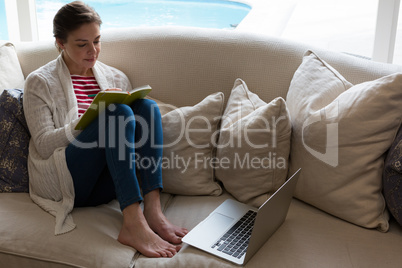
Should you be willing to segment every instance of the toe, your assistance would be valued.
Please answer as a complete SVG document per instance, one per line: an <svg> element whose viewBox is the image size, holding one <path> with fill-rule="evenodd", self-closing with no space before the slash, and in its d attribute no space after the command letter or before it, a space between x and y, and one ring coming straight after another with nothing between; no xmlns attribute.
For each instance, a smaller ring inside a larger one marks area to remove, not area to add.
<svg viewBox="0 0 402 268"><path fill-rule="evenodd" d="M182 230L178 230L176 233L176 235L180 237L184 237L188 232L187 229L180 229Z"/></svg>

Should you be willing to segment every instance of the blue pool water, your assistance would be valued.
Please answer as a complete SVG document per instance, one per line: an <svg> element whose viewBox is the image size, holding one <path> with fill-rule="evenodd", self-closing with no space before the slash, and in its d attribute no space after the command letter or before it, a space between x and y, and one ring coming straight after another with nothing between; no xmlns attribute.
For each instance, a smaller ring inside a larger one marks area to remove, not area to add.
<svg viewBox="0 0 402 268"><path fill-rule="evenodd" d="M150 26L173 25L212 28L232 28L241 22L251 9L249 5L233 1L215 0L100 0L87 0L86 3L93 7L100 15L103 21L102 28L141 26ZM40 39L48 37L52 37L52 21L55 14L60 7L65 4L71 2L71 0L36 0L36 4L39 34ZM0 0L0 39L8 39L4 4L4 0Z"/></svg>
<svg viewBox="0 0 402 268"><path fill-rule="evenodd" d="M103 20L102 29L121 27L144 26L163 26L167 25L186 26L210 28L232 28L241 22L251 9L249 5L234 1L214 0L86 0L85 2L96 10ZM52 20L58 9L65 4L71 2L71 0L36 0L36 5L39 35L39 40L52 38Z"/></svg>
<svg viewBox="0 0 402 268"><path fill-rule="evenodd" d="M118 1L87 1L88 4L95 8L104 22L103 28L110 27L141 26L149 26L172 25L201 27L212 28L229 28L241 22L243 18L247 15L251 8L250 6L237 2L218 0L160 0L138 0L134 1L123 1L119 3Z"/></svg>

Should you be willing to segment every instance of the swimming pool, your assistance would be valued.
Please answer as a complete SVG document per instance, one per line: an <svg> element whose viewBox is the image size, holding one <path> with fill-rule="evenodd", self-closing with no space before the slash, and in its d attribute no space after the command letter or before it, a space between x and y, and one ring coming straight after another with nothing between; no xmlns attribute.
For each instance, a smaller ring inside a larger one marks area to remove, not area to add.
<svg viewBox="0 0 402 268"><path fill-rule="evenodd" d="M91 6L98 12L101 17L103 22L102 29L117 27L142 26L154 26L171 25L227 29L233 28L242 21L252 8L249 5L235 1L213 0L108 0L96 1L92 0L84 1ZM52 18L59 8L70 1L36 0L38 24L38 27L43 33L47 27L47 35L51 37L51 28ZM42 33L39 33L41 39L41 37Z"/></svg>

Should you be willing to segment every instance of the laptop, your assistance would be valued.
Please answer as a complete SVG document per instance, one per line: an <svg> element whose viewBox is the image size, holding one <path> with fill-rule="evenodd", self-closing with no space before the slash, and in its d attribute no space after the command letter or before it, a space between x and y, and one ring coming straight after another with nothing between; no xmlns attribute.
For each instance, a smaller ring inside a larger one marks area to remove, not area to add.
<svg viewBox="0 0 402 268"><path fill-rule="evenodd" d="M299 169L267 200L258 209L231 199L227 199L218 207L204 220L191 230L187 235L183 237L182 241L190 245L217 256L239 265L244 265L249 260L283 223L286 217L301 170Z"/></svg>

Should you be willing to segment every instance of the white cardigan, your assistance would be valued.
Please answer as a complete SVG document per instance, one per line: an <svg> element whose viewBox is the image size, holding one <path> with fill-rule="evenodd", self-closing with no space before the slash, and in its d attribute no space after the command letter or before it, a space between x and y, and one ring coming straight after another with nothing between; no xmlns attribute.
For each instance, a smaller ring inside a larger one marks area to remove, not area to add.
<svg viewBox="0 0 402 268"><path fill-rule="evenodd" d="M55 235L62 234L73 230L75 226L71 214L74 204L74 188L72 178L67 166L65 155L65 147L81 132L73 129L78 121L78 111L77 102L73 88L70 73L61 55L59 57L33 72L26 78L23 101L25 115L31 135L29 149L28 164L30 191L30 195L33 201L43 209L56 217ZM102 91L110 88L120 88L124 90L131 90L131 85L126 75L120 71L97 61L93 69L94 75Z"/></svg>

